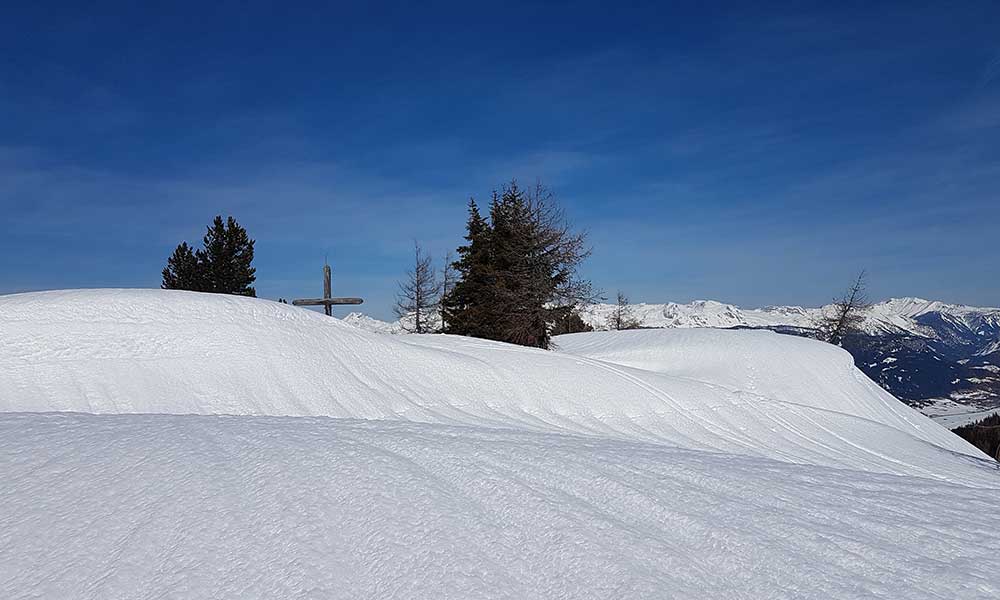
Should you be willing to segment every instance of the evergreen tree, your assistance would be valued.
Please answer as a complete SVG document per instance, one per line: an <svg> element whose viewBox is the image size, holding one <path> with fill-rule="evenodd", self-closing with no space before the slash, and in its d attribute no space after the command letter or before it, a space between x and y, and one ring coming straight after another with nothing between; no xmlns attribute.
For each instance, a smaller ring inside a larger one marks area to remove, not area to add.
<svg viewBox="0 0 1000 600"><path fill-rule="evenodd" d="M496 274L495 289L495 302L499 317L499 335L502 340L522 345L541 347L547 347L548 336L547 323L549 316L545 303L551 292L553 284L545 264L527 196L513 181L491 205L490 215L492 228L492 262Z"/></svg>
<svg viewBox="0 0 1000 600"><path fill-rule="evenodd" d="M953 429L953 432L962 437L988 455L996 460L1000 461L1000 413L995 413L979 421Z"/></svg>
<svg viewBox="0 0 1000 600"><path fill-rule="evenodd" d="M224 223L221 216L216 216L203 239L204 250L198 252L199 262L203 265L206 291L217 293L251 296L255 296L255 289L251 286L255 280L255 268L251 266L254 256L254 240L250 239L245 229L236 222L230 215Z"/></svg>
<svg viewBox="0 0 1000 600"><path fill-rule="evenodd" d="M490 257L491 228L488 222L483 218L475 201L470 199L468 207L469 214L466 227L465 244L457 249L458 259L452 265L458 277L452 288L443 298L442 309L445 333L492 339L500 339L494 333L497 329L495 312L492 308L491 293L494 277Z"/></svg>
<svg viewBox="0 0 1000 600"><path fill-rule="evenodd" d="M593 331L594 328L583 320L578 311L574 310L569 311L563 316L555 321L550 332L552 336L556 336L566 334Z"/></svg>
<svg viewBox="0 0 1000 600"><path fill-rule="evenodd" d="M203 291L204 283L198 258L193 250L186 242L182 242L168 259L167 265L162 272L162 281L161 288L166 289L174 289L198 291Z"/></svg>
<svg viewBox="0 0 1000 600"><path fill-rule="evenodd" d="M446 299L454 287L456 280L456 273L454 265L453 254L449 251L445 256L442 268L440 287L439 291L440 295L437 302L438 314L440 322L440 331L444 332L445 326L445 303Z"/></svg>
<svg viewBox="0 0 1000 600"><path fill-rule="evenodd" d="M459 260L454 264L460 278L445 300L445 313L448 332L544 348L548 348L553 324L566 316L575 304L593 300L589 282L576 278L576 268L589 253L583 235L571 233L551 195L540 185L527 193L513 181L499 193L493 193L488 221L481 216L475 202L471 202L466 239L468 243L458 249Z"/></svg>
<svg viewBox="0 0 1000 600"><path fill-rule="evenodd" d="M242 295L255 297L255 289L251 286L255 279L255 269L252 265L254 254L254 240L250 239L245 229L229 216L224 223L221 216L216 216L203 239L203 248L195 251L183 241L174 251L162 273L162 288Z"/></svg>

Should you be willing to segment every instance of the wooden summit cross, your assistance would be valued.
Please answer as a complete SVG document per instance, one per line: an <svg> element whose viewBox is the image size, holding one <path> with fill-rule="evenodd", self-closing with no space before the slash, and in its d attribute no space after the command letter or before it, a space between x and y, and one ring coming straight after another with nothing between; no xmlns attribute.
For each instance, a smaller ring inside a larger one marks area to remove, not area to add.
<svg viewBox="0 0 1000 600"><path fill-rule="evenodd" d="M326 263L323 268L324 287L323 298L313 299L299 299L293 300L292 304L296 306L304 306L323 305L325 314L332 317L332 305L355 305L363 303L363 299L354 297L331 297L331 267Z"/></svg>

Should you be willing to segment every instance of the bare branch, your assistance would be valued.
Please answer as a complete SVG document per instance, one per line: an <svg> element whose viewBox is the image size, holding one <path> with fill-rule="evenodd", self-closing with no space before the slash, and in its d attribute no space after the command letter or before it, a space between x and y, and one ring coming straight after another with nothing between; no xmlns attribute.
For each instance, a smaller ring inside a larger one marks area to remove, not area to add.
<svg viewBox="0 0 1000 600"><path fill-rule="evenodd" d="M607 323L608 328L614 330L619 330L638 329L641 325L639 321L634 315L627 297L620 291L618 291L616 307L612 313L608 318Z"/></svg>
<svg viewBox="0 0 1000 600"><path fill-rule="evenodd" d="M823 315L818 324L819 337L832 344L841 345L845 337L850 334L858 331L864 320L864 314L871 306L866 293L866 271L862 270L851 285L840 298L835 300L832 306L832 312Z"/></svg>
<svg viewBox="0 0 1000 600"><path fill-rule="evenodd" d="M428 333L434 330L430 320L438 305L440 292L440 288L432 262L432 257L424 252L415 240L414 245L414 266L412 270L407 271L407 279L399 284L399 291L395 308L395 313L400 319L400 325L406 331L413 333Z"/></svg>

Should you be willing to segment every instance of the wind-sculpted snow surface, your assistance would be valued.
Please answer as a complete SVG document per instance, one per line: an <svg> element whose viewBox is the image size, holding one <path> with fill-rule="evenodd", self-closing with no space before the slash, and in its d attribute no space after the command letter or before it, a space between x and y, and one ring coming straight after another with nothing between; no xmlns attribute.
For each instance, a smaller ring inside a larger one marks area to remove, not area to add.
<svg viewBox="0 0 1000 600"><path fill-rule="evenodd" d="M827 344L760 331L668 330L581 334L556 338L560 350L550 352L452 336L389 336L365 332L309 311L263 300L156 290L94 290L0 296L0 412L0 523L0 597L540 598L781 597L988 598L1000 594L1000 477L995 464L963 441L895 400L853 368L849 355Z"/></svg>
<svg viewBox="0 0 1000 600"><path fill-rule="evenodd" d="M963 455L979 456L976 449L888 396L853 368L849 354L817 342L758 331L669 330L625 333L606 332L559 337L557 343L571 353L580 339L642 352L642 344L671 349L672 372L642 370L583 357L452 336L385 336L362 331L316 313L273 302L226 296L152 290L44 292L0 297L0 409L7 411L68 411L98 413L169 413L322 416L484 426L598 435L806 463L957 480L980 479L965 468Z"/></svg>
<svg viewBox="0 0 1000 600"><path fill-rule="evenodd" d="M0 523L0 594L5 598L488 598L992 598L999 594L1000 542L996 529L1000 500L995 490L976 492L955 484L589 437L422 424L303 418L142 415L0 415Z"/></svg>

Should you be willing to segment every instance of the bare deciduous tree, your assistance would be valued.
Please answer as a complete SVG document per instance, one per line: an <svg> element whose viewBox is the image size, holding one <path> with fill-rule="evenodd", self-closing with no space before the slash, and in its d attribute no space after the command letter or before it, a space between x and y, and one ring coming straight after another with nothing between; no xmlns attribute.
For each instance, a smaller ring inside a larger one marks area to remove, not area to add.
<svg viewBox="0 0 1000 600"><path fill-rule="evenodd" d="M632 310L627 297L620 291L618 291L616 305L614 310L608 318L607 323L609 329L616 330L638 329L641 325Z"/></svg>
<svg viewBox="0 0 1000 600"><path fill-rule="evenodd" d="M549 275L553 287L552 294L548 301L557 306L570 307L594 302L601 294L593 289L591 281L578 277L578 269L582 262L590 256L591 250L587 243L585 233L573 231L563 209L557 202L554 195L537 180L534 189L527 193L528 207L536 237L537 250L549 269Z"/></svg>
<svg viewBox="0 0 1000 600"><path fill-rule="evenodd" d="M841 345L845 336L857 330L864 318L865 311L871 306L866 295L866 272L862 270L853 283L841 297L834 301L831 312L826 313L822 316L818 325L819 335L821 339L835 345Z"/></svg>
<svg viewBox="0 0 1000 600"><path fill-rule="evenodd" d="M433 331L430 321L430 317L437 307L440 288L432 262L432 257L424 252L418 243L414 241L414 268L407 272L407 280L399 284L399 291L395 308L395 312L400 319L400 325L406 331L412 333L429 333Z"/></svg>

